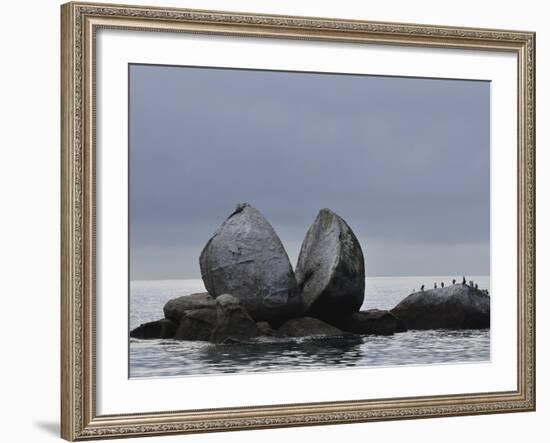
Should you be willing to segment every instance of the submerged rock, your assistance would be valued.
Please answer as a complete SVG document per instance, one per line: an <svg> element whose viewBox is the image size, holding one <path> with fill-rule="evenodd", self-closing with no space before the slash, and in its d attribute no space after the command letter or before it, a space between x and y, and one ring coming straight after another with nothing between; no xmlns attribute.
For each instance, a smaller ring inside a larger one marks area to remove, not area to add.
<svg viewBox="0 0 550 443"><path fill-rule="evenodd" d="M389 311L374 309L373 310L363 311L351 313L335 318L333 323L341 329L345 331L357 334L361 334L390 335L396 332L404 332L406 329L403 323L394 315Z"/></svg>
<svg viewBox="0 0 550 443"><path fill-rule="evenodd" d="M363 303L365 287L365 269L363 252L359 243L352 230L344 220L329 209L322 209L308 231L302 244L296 268L296 277L302 296L306 315L326 319L346 313L358 311Z"/></svg>
<svg viewBox="0 0 550 443"><path fill-rule="evenodd" d="M278 331L288 337L311 337L340 336L347 335L342 331L334 326L333 326L318 319L309 317L300 317L289 320L279 327Z"/></svg>
<svg viewBox="0 0 550 443"><path fill-rule="evenodd" d="M216 326L217 319L216 310L209 308L204 308L200 309L196 309L183 311L179 320L179 325L174 337L177 340L190 340L207 341L209 340Z"/></svg>
<svg viewBox="0 0 550 443"><path fill-rule="evenodd" d="M455 284L447 287L422 291L411 294L390 311L409 329L482 329L490 327L490 296L485 292L465 284Z"/></svg>
<svg viewBox="0 0 550 443"><path fill-rule="evenodd" d="M165 317L173 320L178 323L180 319L187 311L198 309L210 309L215 310L216 304L214 298L207 293L196 293L189 295L183 296L170 300L165 304L163 309Z"/></svg>
<svg viewBox="0 0 550 443"><path fill-rule="evenodd" d="M238 299L255 321L265 320L279 322L299 314L302 308L301 299L292 267L281 241L270 224L259 211L247 204L240 204L221 226L207 243L200 256L200 266L203 281L208 292L215 298L223 294L231 294Z"/></svg>
<svg viewBox="0 0 550 443"><path fill-rule="evenodd" d="M216 298L216 323L209 340L215 343L225 343L245 341L250 339L258 335L258 329L255 322L243 306L242 307L238 298L228 294L223 294Z"/></svg>
<svg viewBox="0 0 550 443"><path fill-rule="evenodd" d="M155 339L160 338L164 339L169 338L173 338L176 332L177 324L171 320L167 319L160 319L162 320L154 321L142 324L130 332L130 337L134 338L145 339Z"/></svg>

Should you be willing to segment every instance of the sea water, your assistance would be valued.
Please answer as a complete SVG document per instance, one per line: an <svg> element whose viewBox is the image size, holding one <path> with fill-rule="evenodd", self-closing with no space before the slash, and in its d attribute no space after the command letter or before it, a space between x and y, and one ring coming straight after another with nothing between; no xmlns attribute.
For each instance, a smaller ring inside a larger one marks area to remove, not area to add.
<svg viewBox="0 0 550 443"><path fill-rule="evenodd" d="M388 336L351 336L347 338L306 338L283 342L265 341L258 343L215 345L207 342L191 341L129 339L129 377L153 377L282 371L335 369L361 367L479 362L488 361L490 357L490 330L478 330L413 330ZM132 281L130 285L130 301L129 330L149 321L157 320L163 317L163 306L169 299L205 290L201 279L185 280L166 280ZM443 282L446 286L451 284L453 278L461 282L462 276L416 277L367 277L365 299L362 309L391 309L414 290L418 291L423 284L428 289ZM467 280L473 280L482 289L490 290L488 276L468 276Z"/></svg>

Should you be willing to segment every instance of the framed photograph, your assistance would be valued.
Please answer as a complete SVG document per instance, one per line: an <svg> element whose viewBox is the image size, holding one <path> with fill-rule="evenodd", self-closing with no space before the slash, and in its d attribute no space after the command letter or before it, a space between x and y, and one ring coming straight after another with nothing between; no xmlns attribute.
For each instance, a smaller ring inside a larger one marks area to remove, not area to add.
<svg viewBox="0 0 550 443"><path fill-rule="evenodd" d="M98 4L75 2L61 6L62 28L62 348L62 438L76 440L527 411L535 409L535 37L533 32Z"/></svg>

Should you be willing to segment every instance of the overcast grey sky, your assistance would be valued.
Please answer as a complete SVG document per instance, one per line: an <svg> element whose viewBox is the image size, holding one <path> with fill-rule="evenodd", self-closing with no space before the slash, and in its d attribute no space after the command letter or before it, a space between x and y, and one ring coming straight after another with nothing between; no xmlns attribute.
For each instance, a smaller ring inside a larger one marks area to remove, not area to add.
<svg viewBox="0 0 550 443"><path fill-rule="evenodd" d="M130 279L175 279L200 277L198 257L207 240L239 202L248 202L261 211L274 226L295 265L302 239L320 208L328 207L344 218L356 233L365 254L367 275L485 275L489 274L490 192L490 82L470 81L179 67L143 65L130 65Z"/></svg>

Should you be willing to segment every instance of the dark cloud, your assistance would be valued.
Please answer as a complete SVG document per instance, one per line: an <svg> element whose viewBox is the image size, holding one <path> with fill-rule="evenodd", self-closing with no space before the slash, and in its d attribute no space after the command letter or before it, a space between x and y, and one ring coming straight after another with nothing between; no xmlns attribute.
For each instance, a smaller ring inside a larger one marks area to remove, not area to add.
<svg viewBox="0 0 550 443"><path fill-rule="evenodd" d="M402 275L429 274L489 274L489 111L490 82L448 80L132 65L130 69L130 182L131 275L133 279L199 277L198 256L205 242L238 202L249 202L265 213L295 260L302 238L320 208L329 207L344 217L356 232L367 255L367 274Z"/></svg>

